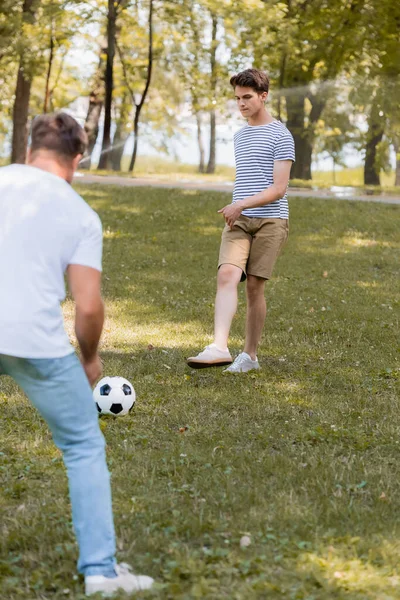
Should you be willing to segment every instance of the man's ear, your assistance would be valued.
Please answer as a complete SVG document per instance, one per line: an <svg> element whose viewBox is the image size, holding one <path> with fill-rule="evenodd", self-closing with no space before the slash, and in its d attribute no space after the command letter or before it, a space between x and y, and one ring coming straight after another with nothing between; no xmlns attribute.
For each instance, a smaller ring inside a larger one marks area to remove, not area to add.
<svg viewBox="0 0 400 600"><path fill-rule="evenodd" d="M29 164L31 161L32 156L32 152L30 147L27 148L26 160L26 164Z"/></svg>

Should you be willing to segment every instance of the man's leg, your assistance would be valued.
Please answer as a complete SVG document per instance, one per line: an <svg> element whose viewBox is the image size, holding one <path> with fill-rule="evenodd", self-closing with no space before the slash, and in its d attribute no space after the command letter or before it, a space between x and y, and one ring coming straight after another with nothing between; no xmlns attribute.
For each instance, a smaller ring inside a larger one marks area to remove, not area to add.
<svg viewBox="0 0 400 600"><path fill-rule="evenodd" d="M232 321L237 309L237 296L238 298L237 288L242 276L242 269L232 264L224 264L220 266L217 277L217 291L215 303L214 338L214 342L217 347L222 350L227 350L228 339Z"/></svg>
<svg viewBox="0 0 400 600"><path fill-rule="evenodd" d="M73 521L80 549L78 568L85 575L103 575L107 577L115 577L115 541L111 501L110 480L105 458L105 443L98 424L98 416L92 396L92 391L82 367L75 353L65 357L56 359L22 359L2 355L1 362L4 371L15 379L47 422L52 432L55 444L61 449L68 472Z"/></svg>
<svg viewBox="0 0 400 600"><path fill-rule="evenodd" d="M256 360L257 349L261 336L266 316L266 303L264 293L265 283L265 279L248 274L246 287L247 301L246 328L246 337L244 351L250 356L253 361Z"/></svg>

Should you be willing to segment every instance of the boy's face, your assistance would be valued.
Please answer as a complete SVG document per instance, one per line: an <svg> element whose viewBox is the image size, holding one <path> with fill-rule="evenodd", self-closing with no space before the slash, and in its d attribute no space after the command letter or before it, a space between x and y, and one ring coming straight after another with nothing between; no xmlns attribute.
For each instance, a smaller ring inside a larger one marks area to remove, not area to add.
<svg viewBox="0 0 400 600"><path fill-rule="evenodd" d="M253 88L247 87L235 86L235 98L237 102L237 105L242 115L246 118L250 118L261 110L264 106L268 94L267 92L257 93Z"/></svg>

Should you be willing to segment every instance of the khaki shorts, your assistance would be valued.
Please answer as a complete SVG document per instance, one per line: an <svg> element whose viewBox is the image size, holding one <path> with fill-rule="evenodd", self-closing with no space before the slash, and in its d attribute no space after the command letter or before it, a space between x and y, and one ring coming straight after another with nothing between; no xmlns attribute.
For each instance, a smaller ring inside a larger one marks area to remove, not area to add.
<svg viewBox="0 0 400 600"><path fill-rule="evenodd" d="M287 219L271 218L252 218L241 215L235 222L232 230L226 225L222 233L218 267L224 264L231 264L240 268L243 272L241 282L246 279L247 274L266 279L270 279L276 261L288 237L289 227Z"/></svg>

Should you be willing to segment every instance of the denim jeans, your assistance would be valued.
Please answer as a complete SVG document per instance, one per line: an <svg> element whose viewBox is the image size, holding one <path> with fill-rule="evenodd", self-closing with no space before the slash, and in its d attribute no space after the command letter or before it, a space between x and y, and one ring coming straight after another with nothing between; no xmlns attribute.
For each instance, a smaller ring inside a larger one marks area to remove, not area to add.
<svg viewBox="0 0 400 600"><path fill-rule="evenodd" d="M78 570L85 575L103 575L111 577L115 576L115 538L112 511L110 480L105 457L105 442L98 423L98 415L92 395L92 391L82 366L76 355L73 353L62 358L50 359L26 359L0 354L0 374L7 374L17 382L48 424L55 443L62 452L68 474L70 495L74 528L78 541L80 552L78 563Z"/></svg>

